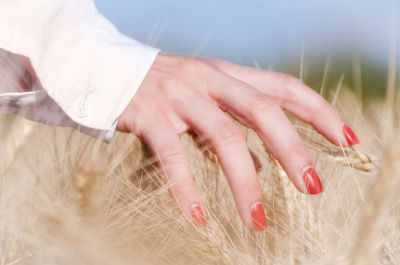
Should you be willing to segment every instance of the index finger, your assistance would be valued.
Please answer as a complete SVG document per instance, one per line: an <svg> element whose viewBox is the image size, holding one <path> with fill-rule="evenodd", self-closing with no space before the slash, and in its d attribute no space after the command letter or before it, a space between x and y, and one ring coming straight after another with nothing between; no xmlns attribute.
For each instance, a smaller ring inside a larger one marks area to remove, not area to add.
<svg viewBox="0 0 400 265"><path fill-rule="evenodd" d="M343 120L335 108L322 97L295 77L285 74L273 72L247 67L240 66L217 60L211 60L212 63L227 74L252 86L276 100L279 105L300 119L310 124L330 141L336 145L351 146L359 143L357 136Z"/></svg>

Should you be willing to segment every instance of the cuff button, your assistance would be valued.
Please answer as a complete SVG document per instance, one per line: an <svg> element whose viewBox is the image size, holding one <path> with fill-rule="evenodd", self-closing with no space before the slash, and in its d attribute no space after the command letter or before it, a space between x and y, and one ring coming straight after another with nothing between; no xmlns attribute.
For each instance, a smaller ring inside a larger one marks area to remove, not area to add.
<svg viewBox="0 0 400 265"><path fill-rule="evenodd" d="M86 101L82 100L79 100L75 102L74 107L74 113L77 117L82 118L84 118L88 116L90 112L90 107L88 103Z"/></svg>

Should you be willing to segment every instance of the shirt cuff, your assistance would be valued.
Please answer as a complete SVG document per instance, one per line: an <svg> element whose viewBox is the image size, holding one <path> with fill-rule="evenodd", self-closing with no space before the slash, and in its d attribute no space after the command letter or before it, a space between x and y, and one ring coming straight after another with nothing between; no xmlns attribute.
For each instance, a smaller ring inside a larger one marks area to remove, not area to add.
<svg viewBox="0 0 400 265"><path fill-rule="evenodd" d="M92 39L84 39L76 48L56 79L48 87L48 93L60 106L72 120L84 126L104 131L108 131L104 140L110 139L114 133L118 119L127 106L133 98L158 54L159 50L140 44L131 43L131 45L112 44L96 41Z"/></svg>
<svg viewBox="0 0 400 265"><path fill-rule="evenodd" d="M0 8L1 17L0 34L0 47L12 53L24 55L29 58L40 82L49 97L56 102L64 113L79 126L102 132L106 140L112 139L119 117L133 98L148 72L160 50L145 45L122 34L105 18L97 11L92 1L69 1L37 0L31 1L12 2L4 8Z"/></svg>

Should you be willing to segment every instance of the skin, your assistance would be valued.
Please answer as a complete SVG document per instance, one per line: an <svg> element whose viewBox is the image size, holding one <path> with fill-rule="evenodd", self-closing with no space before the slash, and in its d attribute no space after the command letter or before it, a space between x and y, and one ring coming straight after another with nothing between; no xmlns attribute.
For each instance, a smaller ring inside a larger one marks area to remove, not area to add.
<svg viewBox="0 0 400 265"><path fill-rule="evenodd" d="M335 145L348 145L342 133L344 122L333 106L311 89L293 77L285 74L244 67L219 60L160 53L154 63L138 91L121 116L117 127L119 131L133 133L142 139L159 159L166 180L171 186L171 193L185 216L189 216L195 204L205 209L200 194L192 177L187 154L179 139L178 135L188 130L192 130L201 137L216 155L228 181L236 202L239 213L244 223L251 227L251 206L258 202L262 202L262 194L254 165L242 131L224 112L227 112L244 125L256 131L274 157L278 160L297 189L304 194L308 192L302 177L305 170L313 166L312 158L304 143L282 110L287 110L302 120L309 123Z"/></svg>
<svg viewBox="0 0 400 265"><path fill-rule="evenodd" d="M279 162L299 192L315 194L322 192L322 185L310 190L310 179L305 180L303 174L313 168L312 158L304 143L293 126L287 118L283 110L286 110L312 126L334 144L344 146L359 143L354 133L343 130L345 124L333 106L314 91L295 78L285 74L238 66L221 60L160 53L156 59L137 92L120 117L117 130L134 134L144 141L158 159L166 181L170 186L170 192L187 219L193 218L198 225L202 226L206 225L204 204L190 172L188 156L181 143L178 135L189 130L194 131L217 156L234 196L239 213L244 223L257 230L264 230L266 226L265 214L262 205L262 195L253 160L242 131L225 113L228 113L242 124L255 130L270 152ZM23 69L19 83L23 91L30 91L35 88L34 84L40 85L28 58L17 55ZM311 180L312 184L320 181Z"/></svg>

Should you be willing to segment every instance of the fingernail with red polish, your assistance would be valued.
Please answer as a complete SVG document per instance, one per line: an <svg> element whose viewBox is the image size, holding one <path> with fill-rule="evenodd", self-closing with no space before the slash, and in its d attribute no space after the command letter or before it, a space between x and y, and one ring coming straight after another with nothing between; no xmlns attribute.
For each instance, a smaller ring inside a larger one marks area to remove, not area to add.
<svg viewBox="0 0 400 265"><path fill-rule="evenodd" d="M342 129L343 134L348 144L351 146L359 143L359 140L353 131L346 125L344 125Z"/></svg>
<svg viewBox="0 0 400 265"><path fill-rule="evenodd" d="M258 202L255 202L251 207L251 216L253 228L258 231L262 231L266 229L267 227L267 221L265 213L263 207L262 203Z"/></svg>
<svg viewBox="0 0 400 265"><path fill-rule="evenodd" d="M317 174L313 168L308 168L303 174L303 178L305 185L307 189L310 194L317 194L323 192L323 187L318 175Z"/></svg>
<svg viewBox="0 0 400 265"><path fill-rule="evenodd" d="M191 215L193 219L196 223L198 225L202 227L206 225L206 219L204 213L202 209L199 205L195 205L192 207L191 214Z"/></svg>

